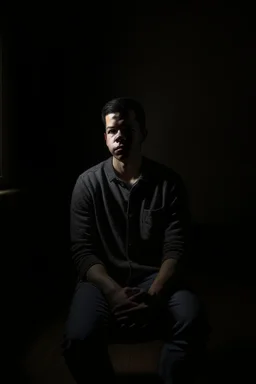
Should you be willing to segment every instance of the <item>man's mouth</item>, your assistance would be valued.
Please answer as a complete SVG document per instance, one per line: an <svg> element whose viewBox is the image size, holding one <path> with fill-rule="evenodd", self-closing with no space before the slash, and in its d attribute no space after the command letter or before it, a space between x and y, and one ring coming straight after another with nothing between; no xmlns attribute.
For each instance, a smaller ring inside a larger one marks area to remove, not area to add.
<svg viewBox="0 0 256 384"><path fill-rule="evenodd" d="M121 148L116 148L115 151L115 153L119 154L117 153L123 153L124 152L124 148L120 147Z"/></svg>
<svg viewBox="0 0 256 384"><path fill-rule="evenodd" d="M119 146L115 148L116 151L125 149L125 145L124 144L120 144Z"/></svg>

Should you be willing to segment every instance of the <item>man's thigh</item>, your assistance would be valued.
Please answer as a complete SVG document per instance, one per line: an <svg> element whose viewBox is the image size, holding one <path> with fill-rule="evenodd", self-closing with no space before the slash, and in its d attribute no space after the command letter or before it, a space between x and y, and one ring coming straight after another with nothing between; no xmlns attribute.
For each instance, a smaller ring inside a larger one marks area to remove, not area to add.
<svg viewBox="0 0 256 384"><path fill-rule="evenodd" d="M68 340L84 340L92 335L92 333L96 332L100 329L104 331L108 326L110 317L109 306L100 290L94 285L88 282L84 282L80 281L76 286L71 303L65 329L65 335Z"/></svg>

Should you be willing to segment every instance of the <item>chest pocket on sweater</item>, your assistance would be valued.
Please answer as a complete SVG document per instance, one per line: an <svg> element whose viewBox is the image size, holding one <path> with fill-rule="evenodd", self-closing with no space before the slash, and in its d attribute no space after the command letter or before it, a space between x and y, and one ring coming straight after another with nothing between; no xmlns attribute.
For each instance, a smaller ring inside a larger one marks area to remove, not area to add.
<svg viewBox="0 0 256 384"><path fill-rule="evenodd" d="M142 212L140 224L140 232L142 240L152 240L154 241L162 239L164 234L165 220L165 211L164 207L156 210L145 210Z"/></svg>

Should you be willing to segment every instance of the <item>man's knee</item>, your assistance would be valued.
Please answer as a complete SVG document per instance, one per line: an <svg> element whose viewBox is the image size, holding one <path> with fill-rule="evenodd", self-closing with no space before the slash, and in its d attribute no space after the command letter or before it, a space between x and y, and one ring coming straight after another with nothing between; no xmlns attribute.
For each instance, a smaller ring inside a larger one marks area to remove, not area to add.
<svg viewBox="0 0 256 384"><path fill-rule="evenodd" d="M191 292L187 290L180 290L176 292L175 292L169 302L173 310L173 313L176 319L180 321L185 321L190 323L197 319L200 314L200 309L201 306L197 296Z"/></svg>
<svg viewBox="0 0 256 384"><path fill-rule="evenodd" d="M85 327L76 329L77 328L69 328L67 326L64 332L64 339L68 340L70 344L71 343L81 343L79 342L89 343L92 338L97 336L97 335L99 332L99 330L97 330L93 331L93 329L89 329Z"/></svg>
<svg viewBox="0 0 256 384"><path fill-rule="evenodd" d="M197 336L202 335L202 337L206 337L209 332L209 328L208 321L205 309L202 302L199 299L197 295L188 290L180 290L175 292L172 297L169 301L169 309L171 313L174 322L174 326L177 325L184 330L188 330L188 328L192 332L197 334Z"/></svg>
<svg viewBox="0 0 256 384"><path fill-rule="evenodd" d="M65 330L64 330L62 342L61 344L63 353L70 350L73 351L74 349L86 351L87 350L91 351L107 343L108 331L108 327L103 327L101 321L100 323L99 318L95 318L94 324L91 320L89 322L85 322L83 326L78 327L76 322L72 323L71 321L67 323Z"/></svg>

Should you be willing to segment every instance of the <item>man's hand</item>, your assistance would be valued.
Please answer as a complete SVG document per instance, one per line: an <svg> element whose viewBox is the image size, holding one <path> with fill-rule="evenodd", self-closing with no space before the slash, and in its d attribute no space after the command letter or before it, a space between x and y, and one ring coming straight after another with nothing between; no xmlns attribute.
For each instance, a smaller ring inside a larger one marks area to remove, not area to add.
<svg viewBox="0 0 256 384"><path fill-rule="evenodd" d="M153 297L146 291L140 288L136 287L134 293L130 298L131 303L137 303L137 305L128 306L124 304L117 305L114 309L114 312L117 323L122 327L127 327L131 328L136 327L143 328L147 326L152 319L155 314L155 301Z"/></svg>
<svg viewBox="0 0 256 384"><path fill-rule="evenodd" d="M138 293L138 289L136 288L127 287L123 288L120 287L120 288L110 292L110 293L106 294L106 298L109 304L111 312L115 315L116 311L117 313L120 308L126 308L126 309L134 307L138 305L138 303L134 300L131 298L134 296Z"/></svg>

